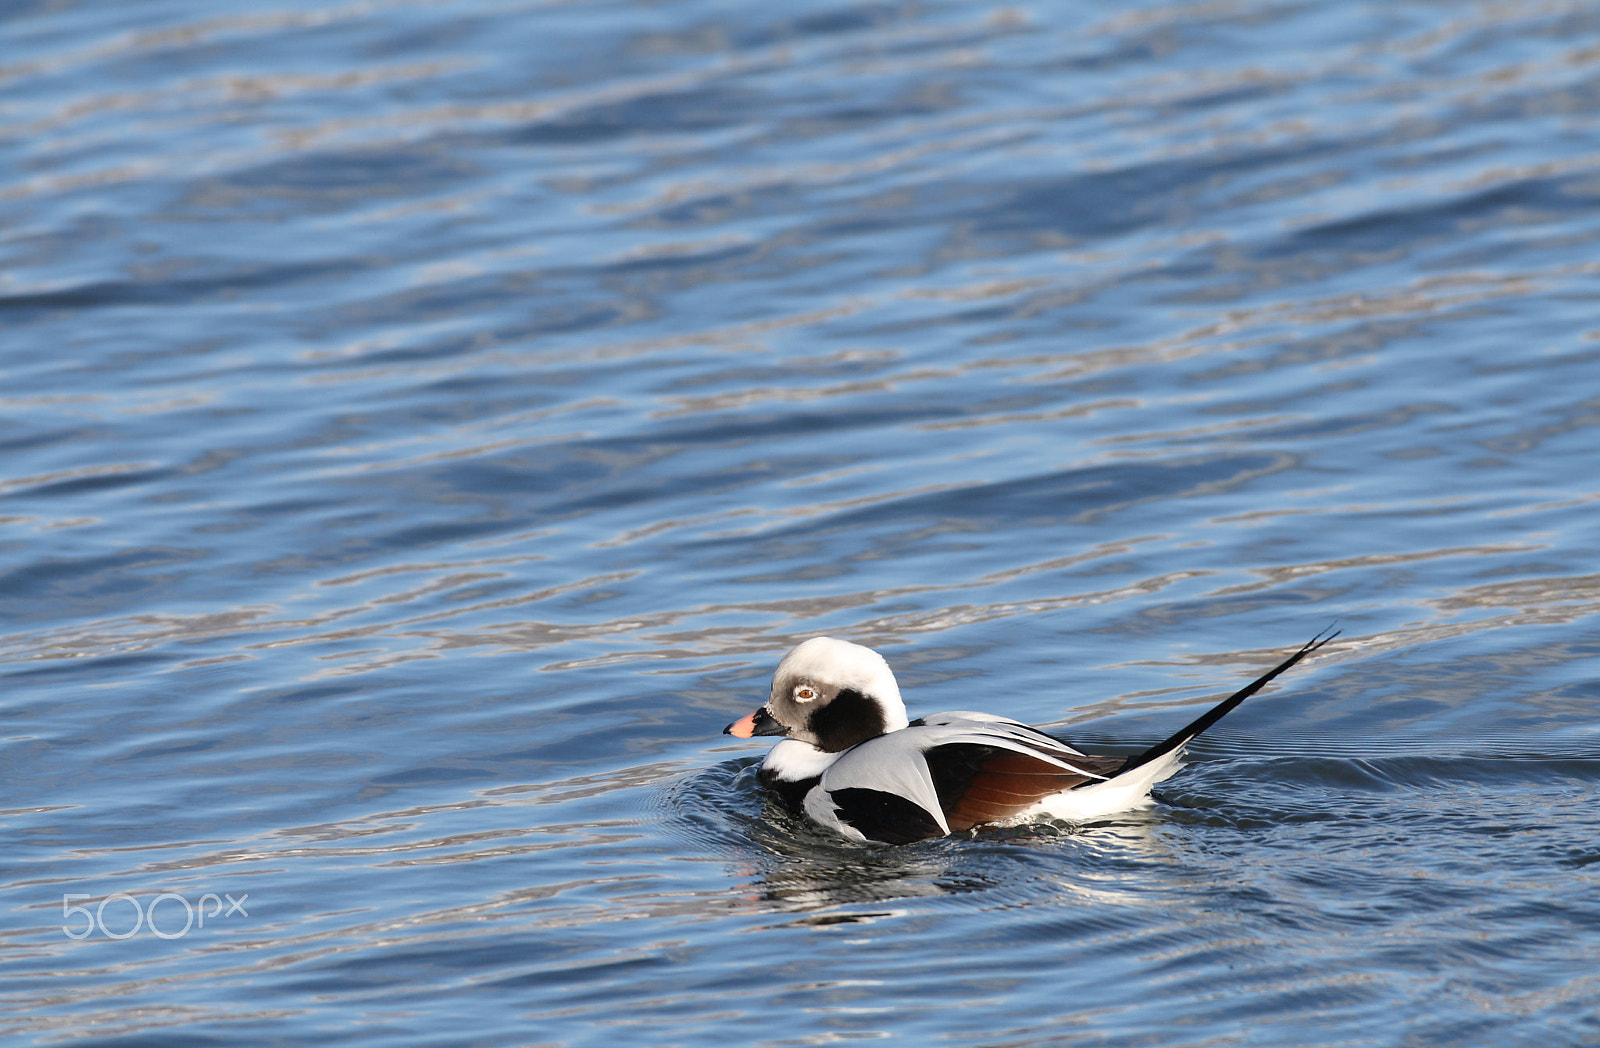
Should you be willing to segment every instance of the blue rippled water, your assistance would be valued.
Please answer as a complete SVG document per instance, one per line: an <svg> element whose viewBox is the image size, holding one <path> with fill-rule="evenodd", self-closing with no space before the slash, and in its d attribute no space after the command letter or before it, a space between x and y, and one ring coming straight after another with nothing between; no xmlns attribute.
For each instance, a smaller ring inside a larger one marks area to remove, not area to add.
<svg viewBox="0 0 1600 1048"><path fill-rule="evenodd" d="M0 1032L13 1044L796 1045L872 1039L977 1046L1565 1046L1600 1042L1600 685L1596 685L1600 396L1600 9L1591 3L788 3L360 0L352 3L16 0L0 8L0 825ZM915 711L988 708L1121 753L1151 742L1335 621L1342 638L1202 737L1152 809L1091 826L1039 825L895 848L849 847L766 806L753 778L761 748L718 733L756 703L784 650L822 632L881 647Z"/></svg>

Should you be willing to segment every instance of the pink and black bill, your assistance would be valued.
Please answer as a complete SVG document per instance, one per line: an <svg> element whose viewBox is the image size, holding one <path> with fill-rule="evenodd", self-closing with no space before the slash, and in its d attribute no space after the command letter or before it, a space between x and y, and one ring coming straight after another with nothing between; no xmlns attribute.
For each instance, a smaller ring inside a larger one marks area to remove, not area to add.
<svg viewBox="0 0 1600 1048"><path fill-rule="evenodd" d="M730 724L723 729L723 733L742 738L749 738L757 736L777 736L786 734L786 729L770 715L764 705L752 713Z"/></svg>

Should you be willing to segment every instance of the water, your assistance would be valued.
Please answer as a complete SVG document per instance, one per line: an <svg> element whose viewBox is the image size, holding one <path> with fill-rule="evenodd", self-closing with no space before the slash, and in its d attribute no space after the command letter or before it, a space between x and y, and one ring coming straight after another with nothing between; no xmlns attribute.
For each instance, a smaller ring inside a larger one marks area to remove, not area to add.
<svg viewBox="0 0 1600 1048"><path fill-rule="evenodd" d="M1600 1041L1600 688L1594 682L1600 361L1600 8L1554 3L729 4L48 2L21 0L0 12L0 587L6 845L0 875L0 1029L13 1044L793 1045L875 1038L957 1045L1579 1045ZM778 656L803 637L831 632L883 648L915 712L989 708L1121 753L1152 742L1334 621L1345 635L1202 738L1153 809L1084 828L1047 824L893 849L852 848L766 808L753 780L761 747L717 734L758 702Z"/></svg>

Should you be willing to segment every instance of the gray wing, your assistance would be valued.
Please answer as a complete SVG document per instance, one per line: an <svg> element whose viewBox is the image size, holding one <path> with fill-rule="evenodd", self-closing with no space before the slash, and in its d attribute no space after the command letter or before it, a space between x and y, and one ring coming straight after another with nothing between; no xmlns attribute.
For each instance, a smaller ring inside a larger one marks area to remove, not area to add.
<svg viewBox="0 0 1600 1048"><path fill-rule="evenodd" d="M895 843L938 836L1015 816L1055 793L1104 779L1118 770L1125 759L1089 757L1038 730L1012 720L977 713L957 712L929 716L905 729L874 738L847 751L829 767L806 800L807 812L817 821L840 828L846 825L865 838Z"/></svg>

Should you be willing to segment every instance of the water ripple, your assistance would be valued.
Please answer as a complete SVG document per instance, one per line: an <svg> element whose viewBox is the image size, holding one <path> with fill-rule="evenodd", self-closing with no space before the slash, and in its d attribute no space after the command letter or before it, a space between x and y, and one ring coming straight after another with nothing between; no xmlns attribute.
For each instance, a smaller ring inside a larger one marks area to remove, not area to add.
<svg viewBox="0 0 1600 1048"><path fill-rule="evenodd" d="M17 4L0 16L0 448L0 627L9 858L0 870L0 1030L21 1042L522 1043L590 1043L796 1044L884 1036L984 1045L1301 1044L1311 1023L1326 1043L1592 1043L1596 830L1592 447L1600 19L1583 2L1354 8L1262 2L1057 10L805 1L786 9L497 0L207 7L174 0L138 6ZM993 708L1114 753L1144 746L1335 620L1341 639L1200 738L1153 808L1089 826L1042 823L892 849L849 846L774 809L753 779L758 749L718 731L758 701L784 648L822 632L882 647L914 709ZM227 895L247 902L178 936L67 934L103 905L110 932Z"/></svg>

